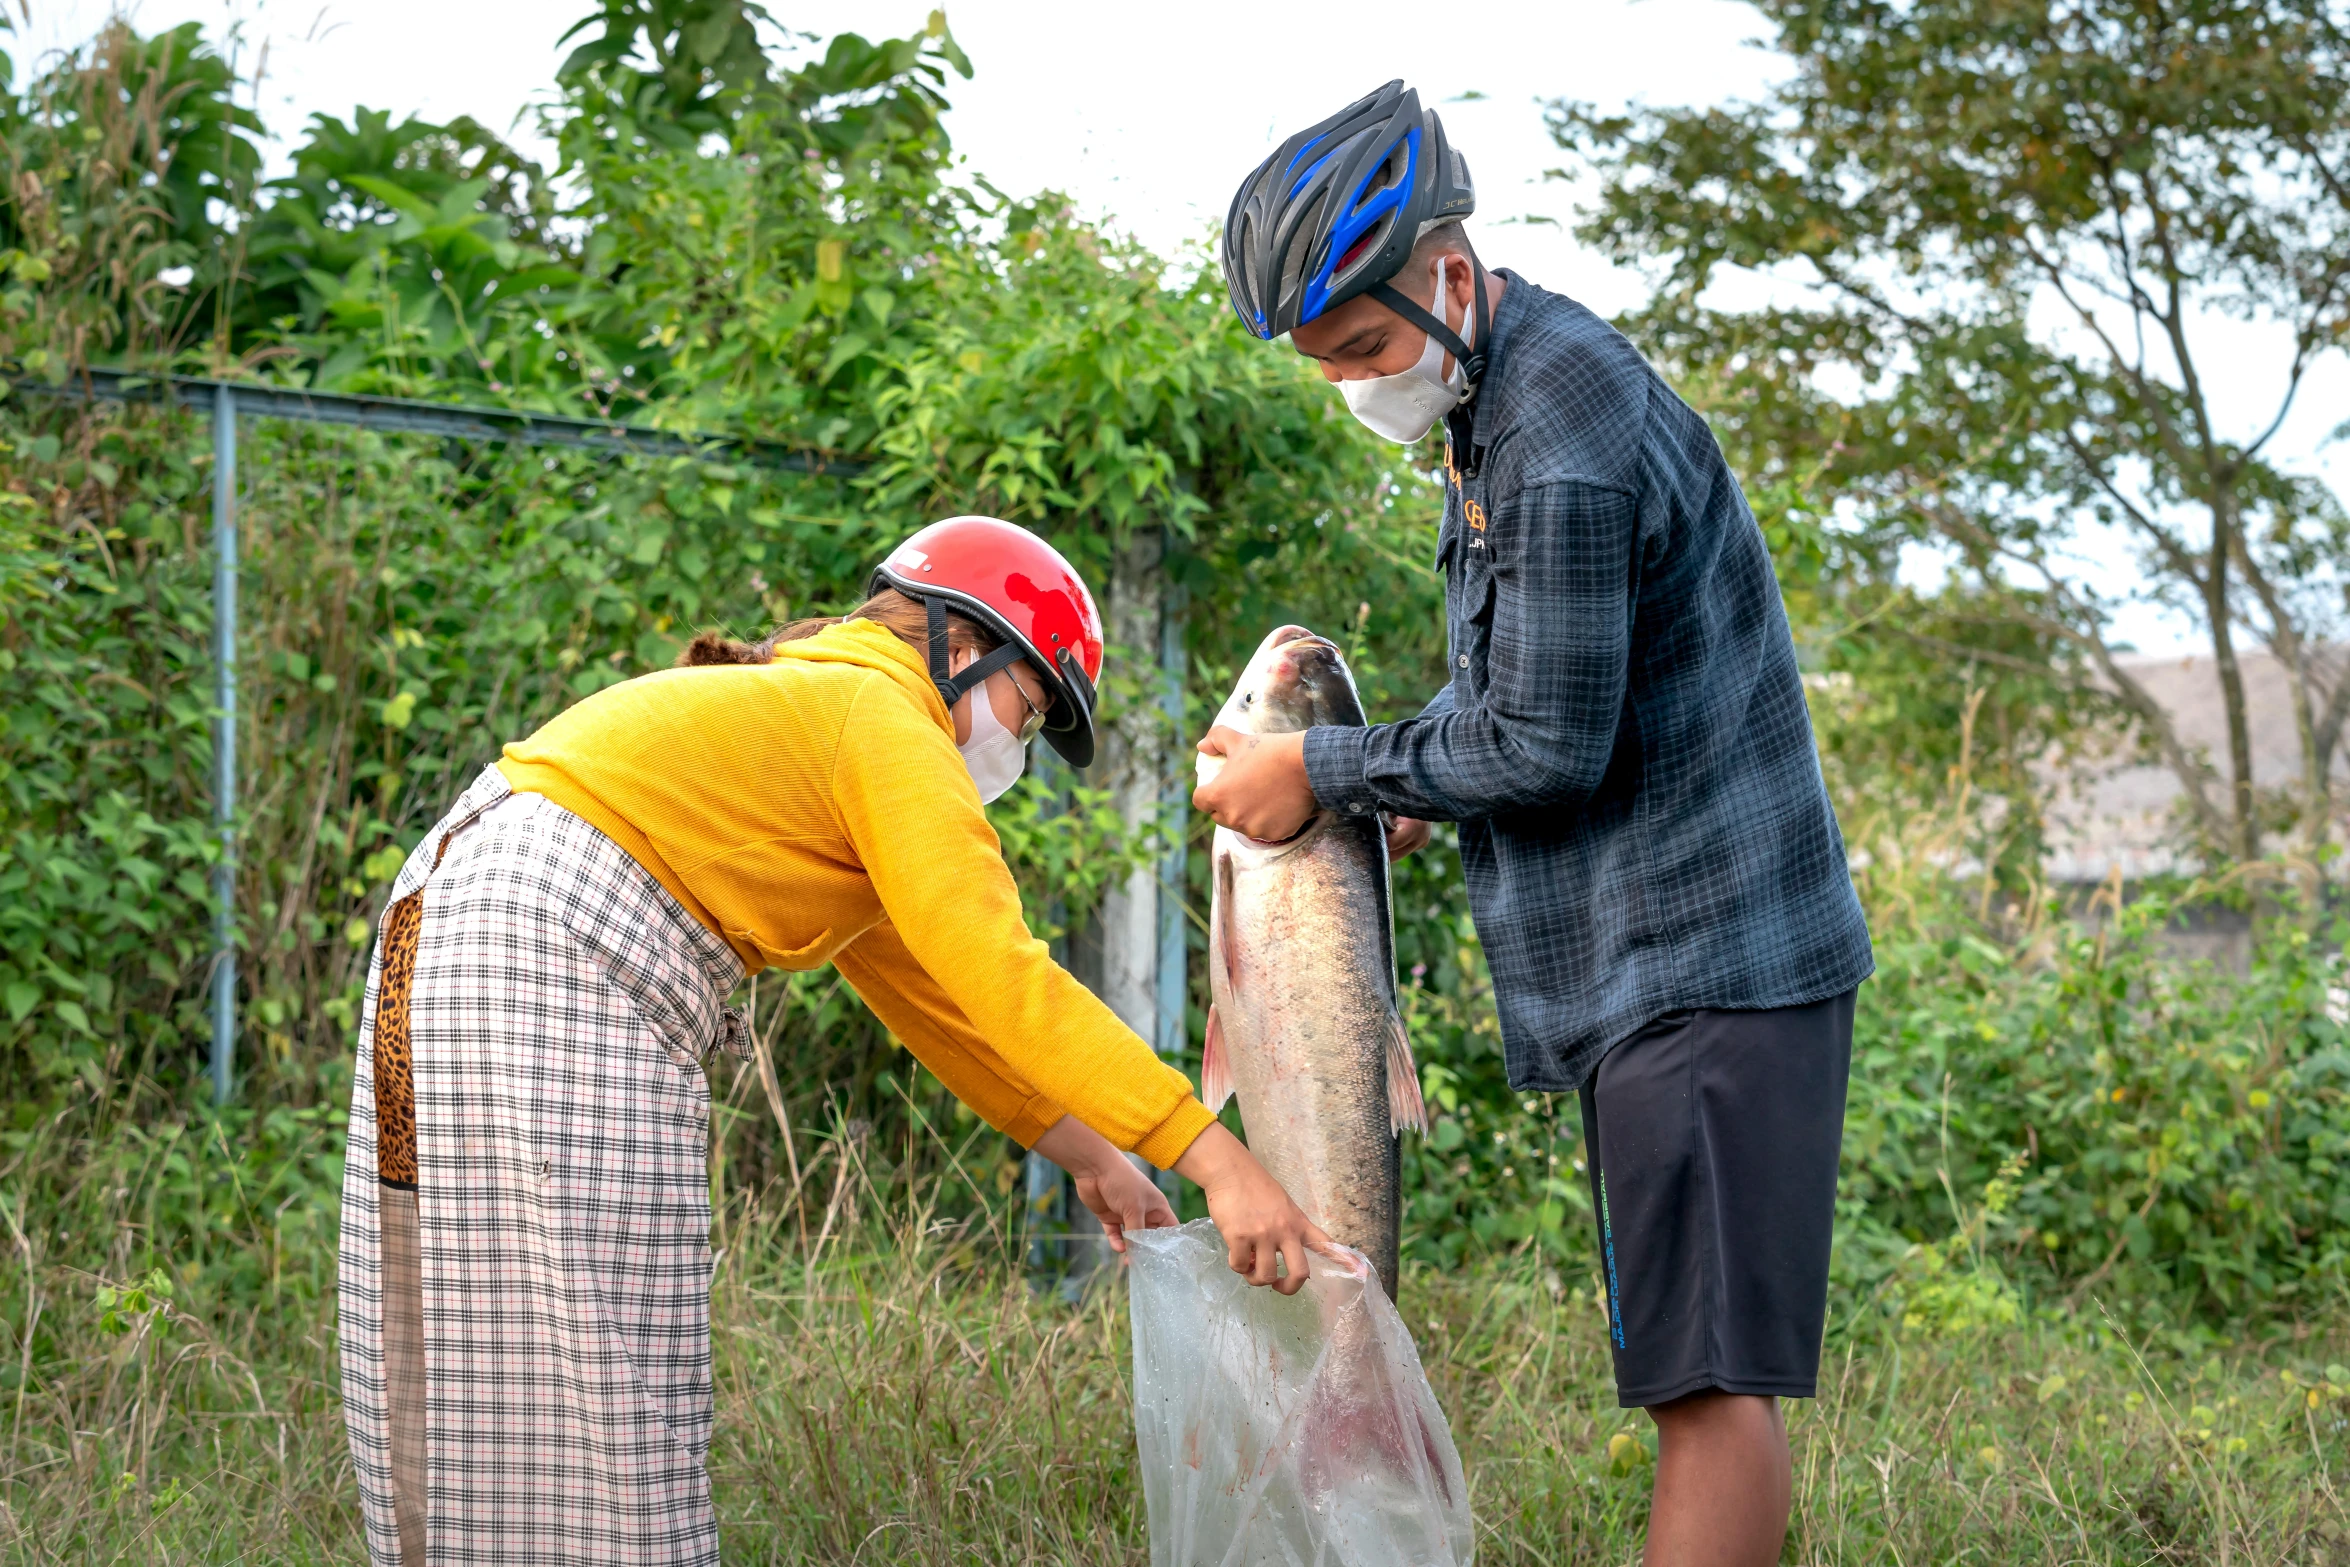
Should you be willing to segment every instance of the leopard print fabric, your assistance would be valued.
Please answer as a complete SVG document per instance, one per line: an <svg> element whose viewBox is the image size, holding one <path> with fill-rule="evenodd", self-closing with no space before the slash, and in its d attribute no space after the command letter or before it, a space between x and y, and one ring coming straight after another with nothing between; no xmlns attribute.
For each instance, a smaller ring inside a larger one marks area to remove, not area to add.
<svg viewBox="0 0 2350 1567"><path fill-rule="evenodd" d="M378 1179L385 1185L413 1191L417 1184L417 1147L411 1038L411 999L421 931L423 888L419 887L391 909L385 924L380 982L372 1051L376 1105ZM435 870L462 826L444 835L435 856Z"/></svg>
<svg viewBox="0 0 2350 1567"><path fill-rule="evenodd" d="M417 1180L417 1148L411 1044L411 997L420 937L423 895L421 887L394 906L386 919L373 1044L378 1179L385 1185L414 1191Z"/></svg>

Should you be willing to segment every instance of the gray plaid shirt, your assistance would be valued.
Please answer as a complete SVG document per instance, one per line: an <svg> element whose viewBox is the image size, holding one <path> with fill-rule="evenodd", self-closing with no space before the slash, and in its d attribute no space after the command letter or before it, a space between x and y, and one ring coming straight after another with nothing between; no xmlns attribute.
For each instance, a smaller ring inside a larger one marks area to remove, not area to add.
<svg viewBox="0 0 2350 1567"><path fill-rule="evenodd" d="M1417 718L1366 729L1314 728L1305 741L1308 777L1325 806L1458 822L1468 892L1491 970L1512 1085L1521 1090L1574 1091L1610 1047L1661 1015L1686 1008L1774 1009L1841 995L1873 972L1870 942L1818 761L1787 618L1762 535L1709 429L1619 334L1583 306L1511 276L1492 325L1492 354L1467 430L1471 454L1448 449L1448 495L1436 561L1446 574L1451 683Z"/></svg>

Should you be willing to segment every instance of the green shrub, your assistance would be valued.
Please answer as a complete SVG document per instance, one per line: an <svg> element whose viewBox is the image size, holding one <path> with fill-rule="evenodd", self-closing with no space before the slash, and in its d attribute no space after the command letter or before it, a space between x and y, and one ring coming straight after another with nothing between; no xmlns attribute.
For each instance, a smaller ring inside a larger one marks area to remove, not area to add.
<svg viewBox="0 0 2350 1567"><path fill-rule="evenodd" d="M2302 920L2289 905L2262 918L2246 975L2183 959L2165 942L2182 900L2152 893L2100 911L2095 924L2055 921L2008 941L1950 899L1934 923L1877 922L1879 973L1863 996L1846 1139L1845 1205L1857 1239L1883 1255L1963 1226L1957 1211L2011 1159L2010 1190L1985 1239L2011 1277L2044 1298L2143 1297L2223 1318L2310 1311L2341 1296L2350 1255L2350 1057L2344 1045L2341 951L2350 923Z"/></svg>

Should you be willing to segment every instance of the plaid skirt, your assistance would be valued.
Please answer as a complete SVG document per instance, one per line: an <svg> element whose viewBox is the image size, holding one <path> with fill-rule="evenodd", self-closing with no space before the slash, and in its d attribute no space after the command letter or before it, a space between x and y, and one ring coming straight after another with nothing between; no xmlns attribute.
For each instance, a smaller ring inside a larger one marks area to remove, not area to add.
<svg viewBox="0 0 2350 1567"><path fill-rule="evenodd" d="M715 1563L718 1533L704 1463L712 1426L706 1048L748 1051L744 1019L724 1002L742 975L741 961L605 834L539 795L516 796L490 767L409 857L385 908L423 894L409 1006L415 1145L414 1188L379 1181L372 1041L384 977L380 931L361 1022L342 1211L339 1324L345 1410L371 1559L378 1564Z"/></svg>

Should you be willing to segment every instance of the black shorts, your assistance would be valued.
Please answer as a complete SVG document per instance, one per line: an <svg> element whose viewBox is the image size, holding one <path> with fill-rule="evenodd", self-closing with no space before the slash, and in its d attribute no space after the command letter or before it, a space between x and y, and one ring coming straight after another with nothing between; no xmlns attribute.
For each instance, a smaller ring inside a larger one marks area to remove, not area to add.
<svg viewBox="0 0 2350 1567"><path fill-rule="evenodd" d="M1853 1020L1854 992L1814 1004L1763 1011L1686 1010L1659 1018L1609 1051L1580 1092L1587 1158L1600 1230L1615 1374L1622 1407L1652 1407L1707 1388L1745 1394L1811 1398L1816 1391Z"/></svg>

